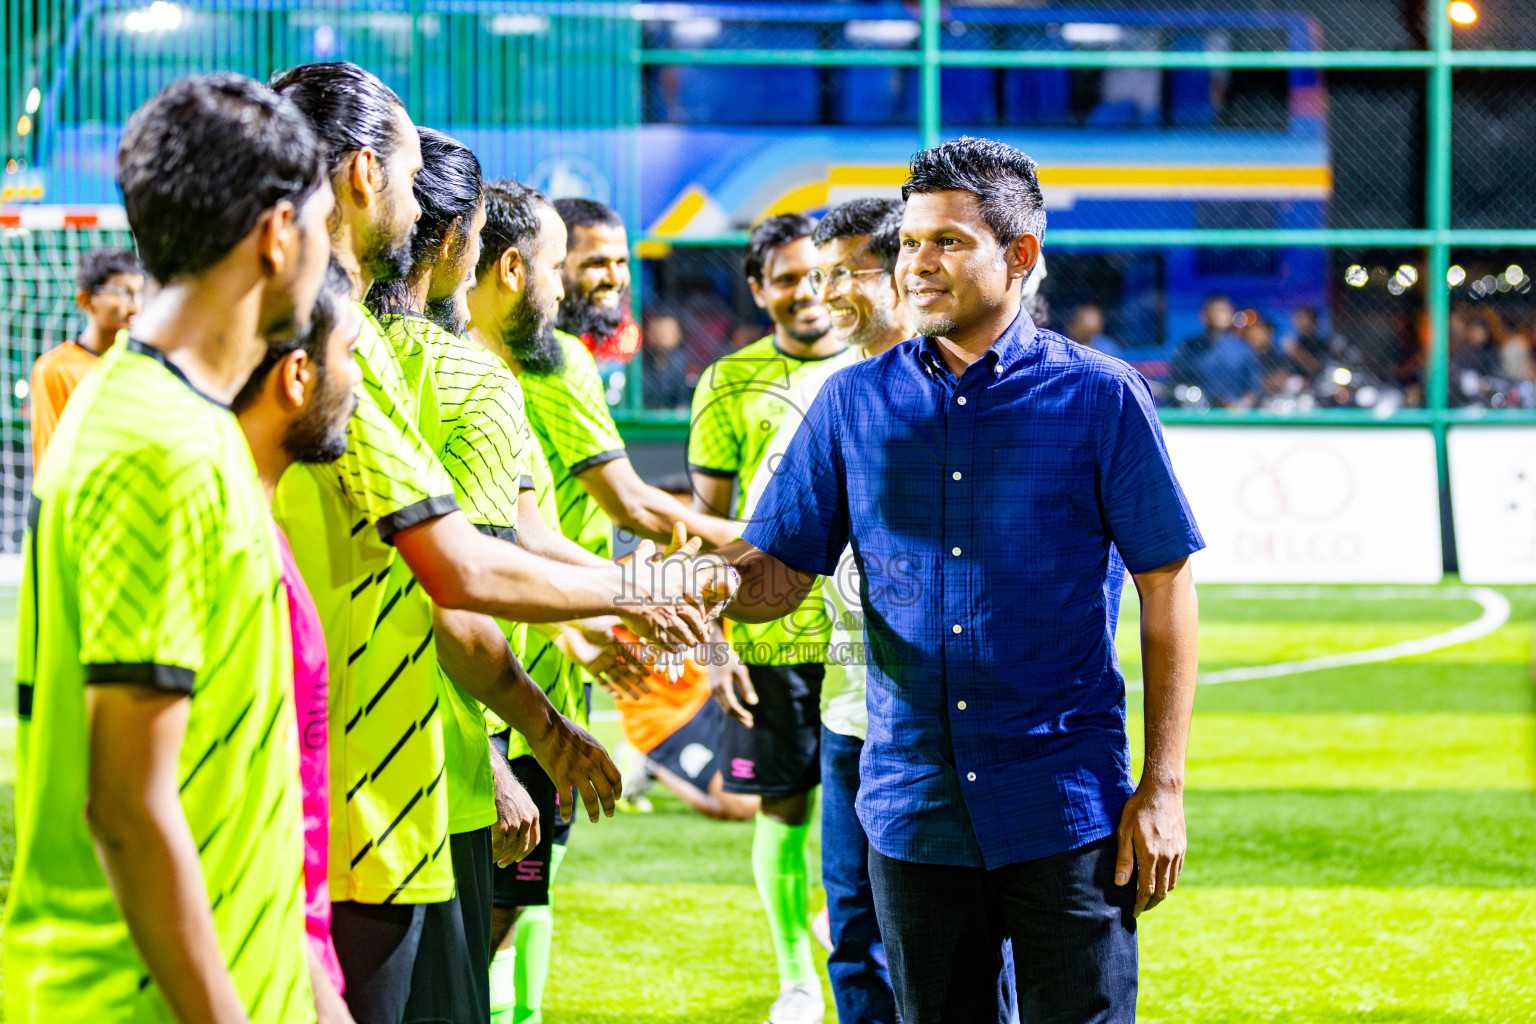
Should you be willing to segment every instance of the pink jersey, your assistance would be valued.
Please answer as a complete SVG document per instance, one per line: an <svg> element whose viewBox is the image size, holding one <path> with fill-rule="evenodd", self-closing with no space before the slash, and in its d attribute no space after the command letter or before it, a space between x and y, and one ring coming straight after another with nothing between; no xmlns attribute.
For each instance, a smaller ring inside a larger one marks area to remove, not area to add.
<svg viewBox="0 0 1536 1024"><path fill-rule="evenodd" d="M344 989L344 981L330 933L331 913L327 864L329 841L329 782L327 741L328 673L325 639L316 607L298 570L285 535L275 527L283 562L283 579L288 597L292 636L295 707L298 726L305 851L306 931L310 946L338 992Z"/></svg>

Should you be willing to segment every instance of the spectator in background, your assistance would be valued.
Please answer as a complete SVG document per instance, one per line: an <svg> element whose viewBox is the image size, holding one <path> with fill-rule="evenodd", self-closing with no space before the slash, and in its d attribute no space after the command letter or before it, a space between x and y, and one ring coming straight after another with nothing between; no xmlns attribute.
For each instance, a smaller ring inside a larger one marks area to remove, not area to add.
<svg viewBox="0 0 1536 1024"><path fill-rule="evenodd" d="M34 474L39 464L72 391L114 342L119 331L129 329L140 308L146 279L135 254L127 249L100 249L87 251L78 267L76 301L88 323L77 339L66 341L40 356L32 368L30 391Z"/></svg>
<svg viewBox="0 0 1536 1024"><path fill-rule="evenodd" d="M1485 316L1475 313L1467 318L1460 345L1451 354L1451 369L1453 373L1471 373L1481 376L1500 376L1502 372L1498 349L1494 344L1492 333L1488 320Z"/></svg>
<svg viewBox="0 0 1536 1024"><path fill-rule="evenodd" d="M1083 303L1075 309L1065 331L1067 336L1078 343L1117 358L1123 358L1121 347L1105 333L1106 327L1104 315L1101 307L1094 303Z"/></svg>
<svg viewBox="0 0 1536 1024"><path fill-rule="evenodd" d="M1203 332L1186 340L1173 352L1171 374L1174 383L1198 387L1202 397L1215 407L1246 408L1253 406L1260 388L1261 369L1253 351L1245 341L1233 333L1234 307L1228 296L1212 293L1204 301L1200 315Z"/></svg>
<svg viewBox="0 0 1536 1024"><path fill-rule="evenodd" d="M1283 352L1299 372L1309 377L1315 376L1321 371L1329 352L1329 339L1320 332L1318 313L1315 307L1303 306L1293 310L1291 317L1292 331L1283 340L1281 346Z"/></svg>
<svg viewBox="0 0 1536 1024"><path fill-rule="evenodd" d="M1255 316L1248 321L1243 330L1243 337L1251 349L1258 364L1260 376L1260 393L1266 397L1276 395L1284 391L1286 382L1295 370L1292 361L1276 348L1274 341L1274 325L1260 317Z"/></svg>
<svg viewBox="0 0 1536 1024"><path fill-rule="evenodd" d="M1482 310L1468 312L1459 338L1453 336L1449 365L1449 389L1452 405L1472 405L1484 403L1496 389L1495 378L1500 378L1502 369L1497 347L1494 343L1490 326Z"/></svg>
<svg viewBox="0 0 1536 1024"><path fill-rule="evenodd" d="M1536 367L1533 367L1530 336L1517 325L1509 325L1501 318L1501 325L1504 329L1499 345L1499 354L1503 377L1514 382L1527 382L1536 377Z"/></svg>
<svg viewBox="0 0 1536 1024"><path fill-rule="evenodd" d="M656 408L674 408L688 405L698 372L689 375L688 354L683 345L683 330L678 318L670 314L658 314L648 320L643 348L643 390L646 406Z"/></svg>

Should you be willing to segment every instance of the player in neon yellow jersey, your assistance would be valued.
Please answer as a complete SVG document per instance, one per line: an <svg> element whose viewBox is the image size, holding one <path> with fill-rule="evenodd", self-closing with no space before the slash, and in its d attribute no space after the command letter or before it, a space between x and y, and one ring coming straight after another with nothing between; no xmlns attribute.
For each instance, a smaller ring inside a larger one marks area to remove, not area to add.
<svg viewBox="0 0 1536 1024"><path fill-rule="evenodd" d="M283 1023L316 1020L304 939L301 819L289 639L277 548L251 453L227 404L266 353L266 338L304 330L326 267L332 194L320 172L318 141L298 110L259 84L234 74L186 78L167 87L130 118L120 146L118 180L145 267L161 286L135 324L133 338L114 346L71 399L33 492L19 663L31 746L19 770L17 857L4 925L5 1013L12 1022L198 1021Z"/></svg>
<svg viewBox="0 0 1536 1024"><path fill-rule="evenodd" d="M592 358L578 342L571 342L579 356L568 364L574 372L559 379L533 372L552 343L549 327L561 294L560 267L564 254L564 226L542 195L514 182L492 182L486 186L486 220L475 286L468 297L473 337L518 372L527 400L528 419L538 443L534 463L535 497L546 523L587 549L586 557L603 561L611 552L612 525L599 498L614 493L605 476L635 475L604 401ZM567 834L555 809L555 791L514 735L507 751L517 773L541 804L551 845L511 871L498 872L494 936L502 946L492 967L494 1019L539 1020L553 922L549 909L549 886L563 856ZM529 632L524 658L554 702L565 693L579 715L586 715L585 686L567 660L543 638ZM636 480L636 489L649 496L638 502L639 514L655 516L654 533L670 533L669 513L700 520L674 499Z"/></svg>
<svg viewBox="0 0 1536 1024"><path fill-rule="evenodd" d="M476 530L459 509L449 477L418 429L414 404L397 361L369 315L358 338L357 357L364 379L359 408L348 428L348 453L333 467L297 467L283 477L275 507L324 622L334 675L331 707L333 932L355 1017L395 1022L404 1017L428 906L453 897L441 688L431 654L434 605L525 621L562 620L614 611L616 603L641 591L615 567L561 567ZM355 278L361 296L375 280L397 277L409 266L411 229L420 211L410 186L422 163L416 131L398 98L374 76L352 64L307 65L280 74L273 83L308 115L325 144L338 207L331 231L334 254ZM580 791L592 817L611 807L617 773L599 747L555 718L531 722L528 736L546 769L562 786ZM621 608L642 632L682 643L699 637L703 615L697 603L662 601ZM473 694L492 705L507 695L505 688Z"/></svg>
<svg viewBox="0 0 1536 1024"><path fill-rule="evenodd" d="M519 499L532 506L532 441L523 411L521 390L506 366L479 345L456 336L466 325L465 293L473 282L484 212L478 160L464 145L434 129L418 128L424 163L413 190L423 211L412 241L412 265L405 278L375 285L368 298L406 380L421 433L451 476L455 493L470 520L483 532L516 540L533 551L576 564L605 564L576 546L543 529L535 507L523 516ZM417 964L430 964L438 983L414 987L407 1018L483 1019L490 1013L486 985L492 923L492 859L506 865L512 858L500 848L493 853L490 824L497 820L491 780L492 767L500 772L503 794L515 789L503 751L487 757L487 726L482 707L459 686L444 679L445 699L454 712L445 731L449 769L450 832L462 927L424 934ZM544 689L556 711L584 726L585 708L572 706L567 691ZM461 992L447 981L461 965L471 970L473 991ZM448 996L426 1004L415 995L419 988L446 990ZM530 660L521 641L515 652L542 678L538 652ZM528 629L521 624L503 623L508 638L522 641Z"/></svg>
<svg viewBox="0 0 1536 1024"><path fill-rule="evenodd" d="M613 528L663 543L669 540L678 521L710 547L727 542L739 532L729 520L697 511L641 480L631 464L604 394L604 387L592 355L577 337L552 327L561 310L570 311L570 302L563 302L570 270L566 247L573 237L548 198L515 182L501 182L517 218L509 223L548 274L547 281L534 272L517 334L523 351L509 353L525 394L530 422L552 469L564 535L603 558L610 557ZM628 259L620 263L613 254L627 251L626 234L617 213L590 201L582 201L583 208L606 210L601 238L606 275L616 281L615 287L588 288L570 300L607 307L617 296L628 297ZM597 237L589 224L582 240ZM516 249L515 243L498 236L508 249Z"/></svg>
<svg viewBox="0 0 1536 1024"><path fill-rule="evenodd" d="M779 969L780 993L769 1015L770 1024L805 1024L823 1019L823 1000L813 965L807 916L808 876L804 852L810 817L810 794L819 782L820 700L829 627L819 583L802 605L784 619L761 625L733 624L730 639L740 662L711 667L716 698L729 715L720 742L725 792L760 795L753 851L754 876L768 917ZM745 270L754 299L774 323L774 333L716 361L704 372L694 393L688 451L697 505L712 512L732 509L737 519L777 428L790 413L790 389L843 353L844 345L831 331L827 311L808 278L816 259L811 237L815 223L800 214L765 218L751 233Z"/></svg>

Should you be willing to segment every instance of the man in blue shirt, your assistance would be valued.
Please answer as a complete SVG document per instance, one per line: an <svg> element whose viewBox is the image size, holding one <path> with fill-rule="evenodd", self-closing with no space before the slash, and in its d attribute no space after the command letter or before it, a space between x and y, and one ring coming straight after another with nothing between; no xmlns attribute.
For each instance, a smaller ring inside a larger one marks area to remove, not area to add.
<svg viewBox="0 0 1536 1024"><path fill-rule="evenodd" d="M995 1021L1002 939L1012 940L1023 1021L1117 1022L1133 1020L1137 983L1135 917L1164 898L1177 880L1186 848L1181 789L1196 667L1196 600L1187 557L1204 545L1166 454L1148 386L1130 367L1036 327L1020 307L1022 285L1038 257L1046 221L1033 161L1007 145L965 137L917 155L907 184L896 279L922 336L832 374L810 408L741 540L720 551L742 572L741 590L727 614L741 621L766 621L791 611L851 541L864 586L868 727L856 810L869 838L871 882L900 1016L905 1023ZM1147 761L1138 786L1131 785L1123 680L1112 644L1126 568L1141 595Z"/></svg>
<svg viewBox="0 0 1536 1024"><path fill-rule="evenodd" d="M1204 299L1200 316L1204 333L1189 338L1176 349L1171 359L1171 376L1174 384L1195 385L1213 406L1228 408L1247 408L1254 404L1261 390L1262 370L1258 359L1246 341L1234 333L1234 311L1232 301L1226 296L1214 292Z"/></svg>

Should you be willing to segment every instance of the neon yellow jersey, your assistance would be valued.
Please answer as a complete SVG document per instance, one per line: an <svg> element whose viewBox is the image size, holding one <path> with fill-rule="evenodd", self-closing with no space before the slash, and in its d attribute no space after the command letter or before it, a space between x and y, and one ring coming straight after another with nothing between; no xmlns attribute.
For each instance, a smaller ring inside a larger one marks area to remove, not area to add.
<svg viewBox="0 0 1536 1024"><path fill-rule="evenodd" d="M30 749L17 777L17 857L4 922L5 1015L10 1022L171 1021L171 1014L136 949L96 854L84 815L90 762L87 686L127 683L191 697L186 731L179 756L180 801L198 853L220 949L247 1012L256 1024L315 1020L304 935L302 823L286 600L269 512L246 441L230 411L195 391L158 351L131 340L113 347L73 396L34 488L22 602L24 630L19 648L22 717L31 716Z"/></svg>
<svg viewBox="0 0 1536 1024"><path fill-rule="evenodd" d="M691 472L736 480L733 516L742 519L748 493L781 424L792 414L790 396L795 385L841 353L807 361L781 353L770 335L714 362L702 374L693 396L687 458ZM822 663L831 630L818 579L803 603L786 617L763 624L731 623L731 643L744 663L771 665ZM796 418L804 416L804 409L792 411Z"/></svg>
<svg viewBox="0 0 1536 1024"><path fill-rule="evenodd" d="M552 641L536 630L524 624L503 624L514 652L532 679L539 684L556 711L585 728L589 725L585 688L586 675L580 667L566 658ZM531 481L543 522L553 531L560 532L560 518L551 469L525 420L524 429L528 432L532 461ZM508 759L532 753L524 738L514 731L509 737ZM491 725L493 733L504 731L507 727L497 719Z"/></svg>
<svg viewBox="0 0 1536 1024"><path fill-rule="evenodd" d="M594 360L580 340L563 332L554 331L564 353L565 367L556 374L519 373L532 429L552 471L563 535L605 560L612 557L612 522L595 499L589 495L577 477L591 467L628 455L605 398L603 385Z"/></svg>
<svg viewBox="0 0 1536 1024"><path fill-rule="evenodd" d="M330 668L331 847L329 868L332 899L372 903L442 902L454 894L454 879L447 845L449 819L441 687L432 640L432 603L389 541L397 531L458 509L450 479L416 427L415 410L400 370L375 321L366 311L355 353L363 375L358 407L349 425L346 455L333 465L294 465L279 483L274 509L324 624Z"/></svg>
<svg viewBox="0 0 1536 1024"><path fill-rule="evenodd" d="M451 335L423 316L390 315L381 319L384 337L393 352L416 410L419 430L451 478L455 495L466 516L484 533L515 541L518 491L525 480L531 483L530 444L520 386L504 363L477 344ZM444 737L448 768L450 831L456 834L492 825L497 818L487 739L487 713L483 706L439 670L438 674L447 708Z"/></svg>

